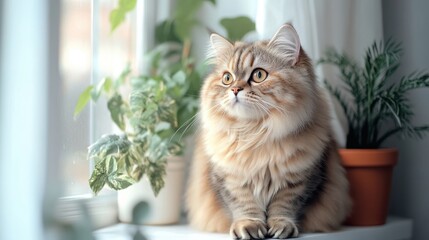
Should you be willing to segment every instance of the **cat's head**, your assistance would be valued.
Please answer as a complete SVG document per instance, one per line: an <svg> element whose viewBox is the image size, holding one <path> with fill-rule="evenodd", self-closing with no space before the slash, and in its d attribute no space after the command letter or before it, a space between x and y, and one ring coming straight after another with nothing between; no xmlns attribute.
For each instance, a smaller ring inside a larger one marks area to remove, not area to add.
<svg viewBox="0 0 429 240"><path fill-rule="evenodd" d="M310 60L302 50L297 32L291 25L285 23L269 41L259 41L252 43L237 42L233 43L216 34L211 35L211 47L209 56L214 66L213 71L207 78L201 93L203 112L214 118L218 117L229 119L233 121L258 121L276 116L282 120L295 122L307 117L312 110L313 93L315 81L314 75Z"/></svg>

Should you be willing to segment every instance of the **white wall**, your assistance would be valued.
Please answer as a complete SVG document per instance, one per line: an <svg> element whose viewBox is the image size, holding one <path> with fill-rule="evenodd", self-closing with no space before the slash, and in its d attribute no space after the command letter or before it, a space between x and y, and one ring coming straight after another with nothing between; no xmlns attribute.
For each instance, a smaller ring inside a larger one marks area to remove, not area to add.
<svg viewBox="0 0 429 240"><path fill-rule="evenodd" d="M399 162L395 169L391 195L390 212L395 215L410 217L414 219L414 224L413 239L417 240L429 239L429 175L427 171L429 170L429 135L422 139L406 139L402 140L398 137L392 138L386 145L398 147L400 153ZM396 0L395 1L383 0L383 14L384 36L386 40L389 36L403 43L404 53L402 60L402 64L398 71L397 77L410 73L415 70L421 70L429 72L429 16L427 12L429 8L429 1L419 0L404 1ZM409 96L416 115L414 119L415 124L429 124L429 89L413 91Z"/></svg>

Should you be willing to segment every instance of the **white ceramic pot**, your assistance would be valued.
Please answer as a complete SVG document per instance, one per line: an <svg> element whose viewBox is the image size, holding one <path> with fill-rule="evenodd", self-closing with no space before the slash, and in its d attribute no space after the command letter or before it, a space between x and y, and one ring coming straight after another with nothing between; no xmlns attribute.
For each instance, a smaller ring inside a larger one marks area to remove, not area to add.
<svg viewBox="0 0 429 240"><path fill-rule="evenodd" d="M180 218L182 197L183 195L185 164L183 157L172 156L168 159L167 163L165 184L164 188L160 191L157 197L155 197L148 181L144 176L141 181L123 190L118 191L118 201L119 221L128 223L132 221L132 211L134 206L141 201L146 201L149 205L149 213L144 222L145 224L154 225L160 225L177 223Z"/></svg>

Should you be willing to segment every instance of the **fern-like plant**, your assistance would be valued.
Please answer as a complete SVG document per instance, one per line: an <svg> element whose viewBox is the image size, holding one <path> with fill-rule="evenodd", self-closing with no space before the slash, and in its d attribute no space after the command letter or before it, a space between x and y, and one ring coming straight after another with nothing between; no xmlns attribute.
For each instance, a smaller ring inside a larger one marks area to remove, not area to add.
<svg viewBox="0 0 429 240"><path fill-rule="evenodd" d="M325 81L327 87L333 96L338 100L344 111L348 121L349 131L347 135L347 141L346 148L372 149L379 148L384 141L391 136L398 133L410 137L421 137L429 131L429 125L415 126L411 123L414 113L407 96L410 90L420 88L429 87L429 73L415 72L403 77L397 82L392 76L399 66L402 52L401 44L389 40L385 42L375 42L368 48L364 57L364 62L363 67L359 65L345 54L341 54L334 50L328 50L325 55L319 62L323 64L330 64L338 67L342 83L338 86L334 86ZM386 129L387 125L392 127Z"/></svg>

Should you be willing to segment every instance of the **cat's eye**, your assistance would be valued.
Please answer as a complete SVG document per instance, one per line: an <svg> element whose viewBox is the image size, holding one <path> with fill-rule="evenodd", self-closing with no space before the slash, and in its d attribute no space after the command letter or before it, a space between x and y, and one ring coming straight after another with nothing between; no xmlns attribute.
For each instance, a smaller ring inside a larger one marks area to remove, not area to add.
<svg viewBox="0 0 429 240"><path fill-rule="evenodd" d="M260 68L255 69L252 73L251 80L257 83L259 83L263 81L267 78L268 74L266 71Z"/></svg>
<svg viewBox="0 0 429 240"><path fill-rule="evenodd" d="M227 72L225 73L224 74L222 78L222 83L226 85L230 85L233 81L233 78L231 74Z"/></svg>

